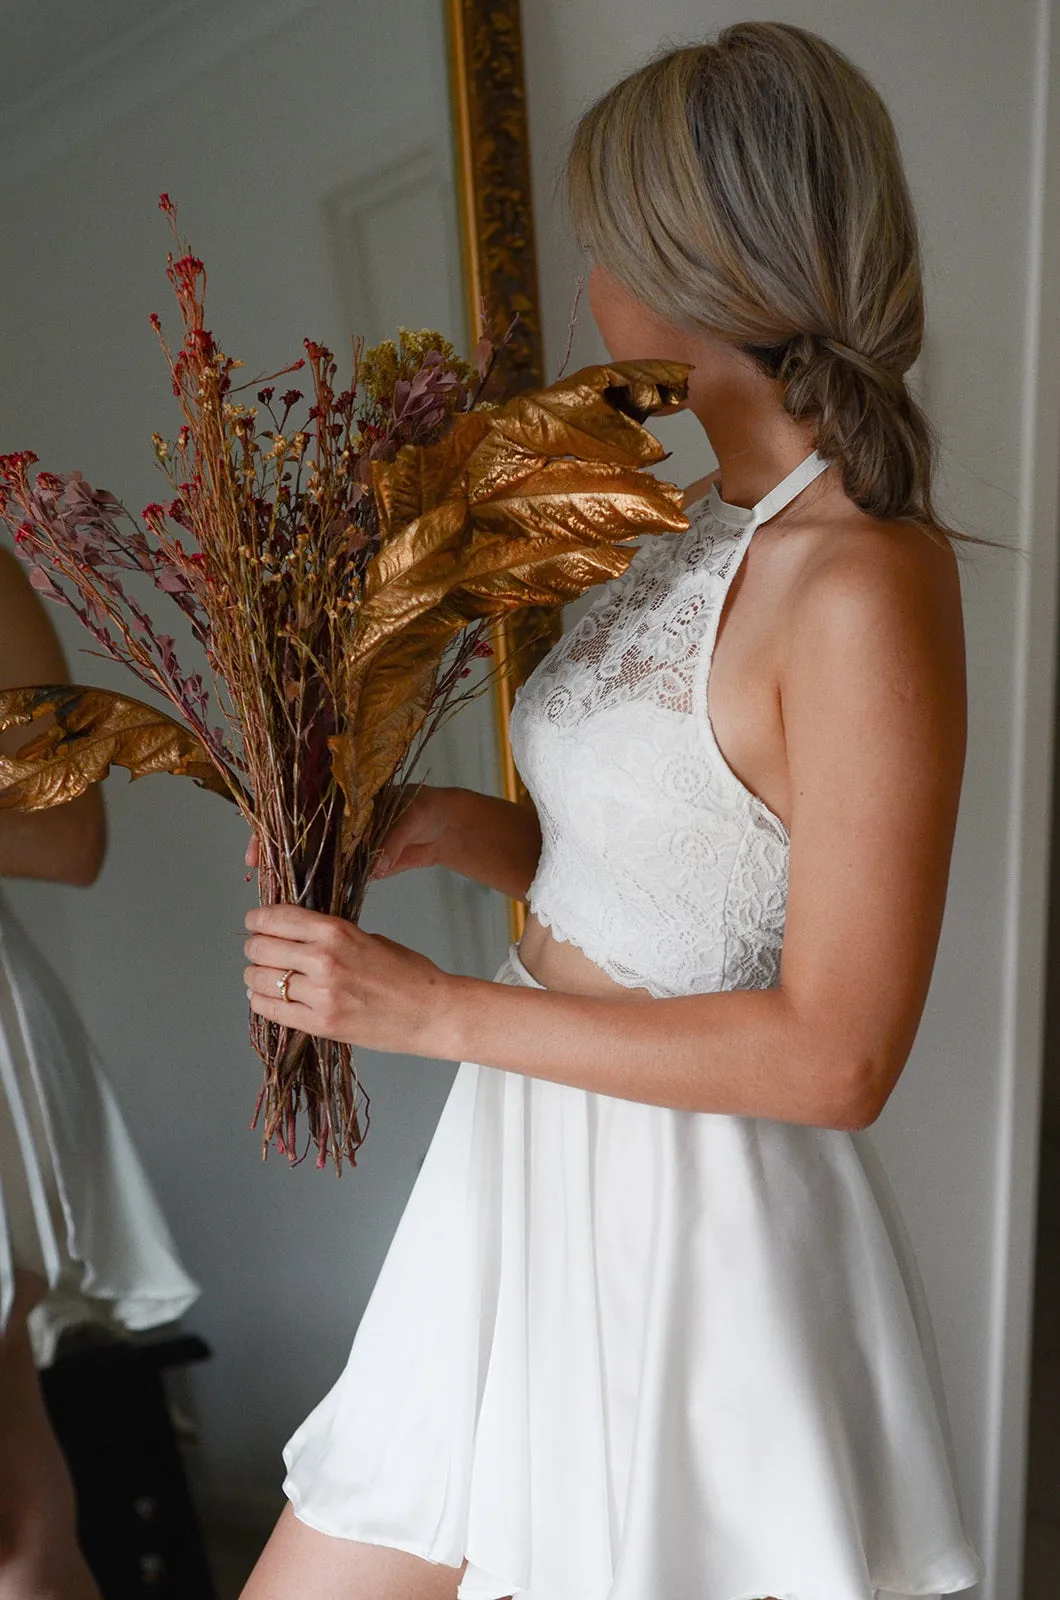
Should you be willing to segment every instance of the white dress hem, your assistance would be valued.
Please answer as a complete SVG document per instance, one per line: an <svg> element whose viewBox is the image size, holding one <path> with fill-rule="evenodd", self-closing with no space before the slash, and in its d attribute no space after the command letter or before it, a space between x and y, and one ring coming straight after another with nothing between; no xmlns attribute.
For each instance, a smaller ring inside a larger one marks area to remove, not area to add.
<svg viewBox="0 0 1060 1600"><path fill-rule="evenodd" d="M412 1555L433 1565L458 1568L463 1562L441 1557L414 1540L401 1540L390 1535L386 1539L347 1527L338 1530L324 1526L309 1513L301 1503L297 1489L289 1483L284 1485L294 1516L307 1527L328 1537L389 1549ZM457 1590L457 1600L517 1600L532 1593L514 1580L496 1580L486 1575L469 1556L465 1556L469 1566ZM861 1592L850 1600L943 1600L950 1595L966 1591L974 1585L962 1577L952 1587L940 1588L936 1585L930 1591L920 1588L898 1590L875 1587ZM818 1600L819 1590L798 1590L784 1589L768 1584L754 1584L737 1592L701 1596L701 1600L767 1600L814 1600ZM585 1600L606 1600L606 1595L602 1594ZM480 1579L485 1579L490 1588L483 1587Z"/></svg>

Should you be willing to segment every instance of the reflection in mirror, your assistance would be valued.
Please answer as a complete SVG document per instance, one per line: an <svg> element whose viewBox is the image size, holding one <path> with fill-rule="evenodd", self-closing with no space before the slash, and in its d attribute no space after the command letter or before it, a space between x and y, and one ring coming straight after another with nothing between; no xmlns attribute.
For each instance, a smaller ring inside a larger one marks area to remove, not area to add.
<svg viewBox="0 0 1060 1600"><path fill-rule="evenodd" d="M20 1594L61 1594L78 1600L96 1593L86 1556L100 1584L117 1576L98 1523L83 1528L81 1554L72 1513L71 1476L85 1407L76 1388L62 1394L62 1374L73 1367L84 1375L84 1353L106 1349L110 1367L125 1337L172 1322L197 1298L78 1014L66 991L7 903L0 897L0 1489L5 1530L0 1581L16 1576ZM95 787L68 804L40 811L0 810L0 877L87 886L95 881L103 860L105 827L102 797ZM0 551L0 687L67 680L62 652L44 607L12 555ZM109 1422L109 1449L124 1437L120 1386ZM174 1454L172 1430L164 1425L154 1441L156 1452ZM51 1419L41 1402L35 1367L60 1382L45 1388ZM9 729L0 742L8 756L24 740L21 731ZM91 1452L97 1482L111 1464L98 1448Z"/></svg>
<svg viewBox="0 0 1060 1600"><path fill-rule="evenodd" d="M241 927L254 890L245 880L243 828L224 803L167 779L108 784L109 850L96 881L102 824L99 798L31 817L0 813L0 875L4 876L0 1165L4 1204L0 1259L8 1329L21 1328L33 1283L15 1277L4 1243L54 1289L34 1319L48 1400L72 1465L101 1490L87 1520L126 1517L123 1558L160 1595L233 1595L279 1509L279 1448L340 1367L452 1079L452 1064L362 1052L374 1123L356 1170L341 1181L261 1155L249 1125L259 1066L247 1040ZM404 327L437 327L465 350L472 341L458 219L449 47L439 0L193 4L24 0L6 29L8 100L0 115L2 385L0 449L33 448L49 466L79 470L136 509L160 495L150 436L174 424L167 375L147 318L170 311L160 190L178 202L182 227L208 265L210 325L254 375L286 365L311 335L345 356L353 333L374 341ZM422 951L446 969L491 977L509 936L507 902L471 881L433 868L373 887L363 925ZM84 652L84 635L58 607L44 615L15 561L4 555L0 604L35 645L0 659L3 683L57 680L59 635L73 679L129 690L127 673ZM486 693L437 736L426 762L428 781L500 791L494 706ZM108 1328L55 1348L77 1311L78 1275L93 1279L136 1343L134 1366L118 1370ZM145 1418L155 1406L159 1428L123 1453L113 1441L125 1410ZM205 1530L214 1574L180 1564L194 1516ZM63 1595L93 1593L69 1540ZM66 1507L57 1456L33 1490ZM96 1570L103 1594L139 1592L111 1574ZM125 1456L109 1506L98 1477ZM145 1335L190 1305L196 1283L202 1294L180 1326ZM126 1223L137 1240L135 1272L119 1250ZM23 1242L24 1217L35 1219L37 1245ZM96 1564L92 1530L83 1523L83 1544ZM96 1071L97 1046L114 1097Z"/></svg>

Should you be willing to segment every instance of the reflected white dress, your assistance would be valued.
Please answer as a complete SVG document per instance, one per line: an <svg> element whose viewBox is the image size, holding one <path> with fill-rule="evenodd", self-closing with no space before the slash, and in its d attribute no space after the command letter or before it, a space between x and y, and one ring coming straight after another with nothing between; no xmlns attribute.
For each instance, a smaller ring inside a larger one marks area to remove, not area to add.
<svg viewBox="0 0 1060 1600"><path fill-rule="evenodd" d="M900 1215L866 1136L776 1121L654 1107L463 1062L341 1377L288 1443L286 1491L303 1522L334 1536L397 1547L466 1570L461 1600L882 1600L953 1593L976 1584L984 1569L962 1528L944 1400L923 1293ZM724 594L757 526L775 514L827 464L813 456L750 513L712 494L692 507L689 532L651 537L521 687L511 721L513 752L540 814L544 847L528 903L538 916L623 984L665 997L776 983L785 916L788 840L782 824L727 767L707 718L706 682ZM512 948L495 981L539 988Z"/></svg>
<svg viewBox="0 0 1060 1600"><path fill-rule="evenodd" d="M68 1327L90 1321L135 1333L178 1318L198 1296L198 1287L187 1275L87 1033L67 993L6 904L0 898L0 1327L5 1326L13 1303L15 1267L32 1270L47 1281L50 1292L29 1318L37 1365L50 1364L59 1335Z"/></svg>

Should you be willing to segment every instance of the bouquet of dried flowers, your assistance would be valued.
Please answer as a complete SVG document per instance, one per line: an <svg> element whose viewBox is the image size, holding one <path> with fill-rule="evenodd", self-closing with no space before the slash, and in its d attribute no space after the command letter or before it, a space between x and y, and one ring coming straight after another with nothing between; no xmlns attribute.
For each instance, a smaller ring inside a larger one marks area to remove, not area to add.
<svg viewBox="0 0 1060 1600"><path fill-rule="evenodd" d="M76 474L30 473L38 458L28 451L0 456L0 509L39 593L74 610L98 647L171 705L173 715L126 695L80 685L30 686L0 692L0 729L41 721L14 758L0 758L0 805L35 809L72 799L120 764L134 777L157 771L180 773L235 802L260 841L259 896L357 919L373 859L414 787L409 781L428 739L489 679L467 686L473 659L491 653L486 629L502 613L529 606L557 606L626 568L632 535L686 527L679 491L641 470L664 453L641 423L650 413L683 397L688 369L662 361L589 368L547 389L494 405L482 398L497 348L483 340L472 367L437 332L407 332L368 351L355 344L351 378L340 388L332 352L308 339L304 357L271 378L240 386L232 380L241 364L226 355L204 324L205 268L178 236L173 204L161 196L179 246L167 263L184 330L177 350L160 334L182 420L173 441L154 434L155 454L170 483L170 497L133 517L115 497ZM262 1113L264 1141L297 1159L299 1112L304 1110L319 1165L353 1159L367 1127L367 1103L348 1045L289 1032L252 1013L250 1034L266 1068L254 1123ZM174 636L159 630L129 580L142 574L178 608L208 670L185 671ZM307 392L278 385L296 371L308 372Z"/></svg>

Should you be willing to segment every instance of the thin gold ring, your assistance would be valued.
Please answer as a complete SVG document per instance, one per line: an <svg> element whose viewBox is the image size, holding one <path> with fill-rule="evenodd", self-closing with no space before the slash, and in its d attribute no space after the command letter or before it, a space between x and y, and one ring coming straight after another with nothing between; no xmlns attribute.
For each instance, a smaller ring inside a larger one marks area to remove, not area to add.
<svg viewBox="0 0 1060 1600"><path fill-rule="evenodd" d="M287 990L289 981L295 969L287 969L280 978L276 980L276 986L280 992L281 997L284 1002L288 1002L289 998Z"/></svg>

